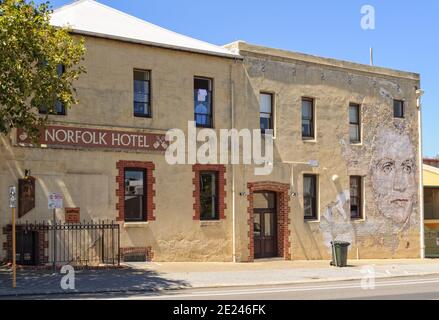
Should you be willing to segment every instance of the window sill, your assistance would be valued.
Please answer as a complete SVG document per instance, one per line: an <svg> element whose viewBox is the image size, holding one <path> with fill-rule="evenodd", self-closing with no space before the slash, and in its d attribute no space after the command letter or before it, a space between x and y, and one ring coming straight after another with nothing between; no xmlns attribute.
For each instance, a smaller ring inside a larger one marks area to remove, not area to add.
<svg viewBox="0 0 439 320"><path fill-rule="evenodd" d="M351 222L357 223L361 223L366 222L366 219L364 218L351 218Z"/></svg>
<svg viewBox="0 0 439 320"><path fill-rule="evenodd" d="M58 113L60 114L55 113L51 114L53 113L48 114L44 113L39 113L40 116L47 116L45 115L52 117L64 117L68 115L64 113Z"/></svg>
<svg viewBox="0 0 439 320"><path fill-rule="evenodd" d="M361 142L350 142L350 145L353 146L361 146L364 144Z"/></svg>
<svg viewBox="0 0 439 320"><path fill-rule="evenodd" d="M320 219L304 219L304 222L307 223L312 224L316 223L320 223Z"/></svg>
<svg viewBox="0 0 439 320"><path fill-rule="evenodd" d="M149 223L148 221L144 221L140 222L124 222L123 227L126 228L144 228L148 227Z"/></svg>
<svg viewBox="0 0 439 320"><path fill-rule="evenodd" d="M146 115L134 114L134 116L133 114L134 118L143 118L150 119L153 117L150 115Z"/></svg>
<svg viewBox="0 0 439 320"><path fill-rule="evenodd" d="M302 138L303 143L317 143L317 139L313 138Z"/></svg>
<svg viewBox="0 0 439 320"><path fill-rule="evenodd" d="M219 220L200 220L200 226L214 226L219 224L223 221Z"/></svg>

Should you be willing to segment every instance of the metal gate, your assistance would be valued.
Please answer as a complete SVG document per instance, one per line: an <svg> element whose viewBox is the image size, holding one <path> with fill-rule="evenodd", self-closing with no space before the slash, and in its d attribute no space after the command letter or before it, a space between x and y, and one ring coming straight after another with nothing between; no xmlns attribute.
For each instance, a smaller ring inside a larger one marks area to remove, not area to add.
<svg viewBox="0 0 439 320"><path fill-rule="evenodd" d="M41 223L26 224L17 226L17 263L26 265L51 264L57 266L67 264L78 266L120 265L120 233L119 224L112 222L84 222L75 224L69 223L60 223L50 224L45 222Z"/></svg>

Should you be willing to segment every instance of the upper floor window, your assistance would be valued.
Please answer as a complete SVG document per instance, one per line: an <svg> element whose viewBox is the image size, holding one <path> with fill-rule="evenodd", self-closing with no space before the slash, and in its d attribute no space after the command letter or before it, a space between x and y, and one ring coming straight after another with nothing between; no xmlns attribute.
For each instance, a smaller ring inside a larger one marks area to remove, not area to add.
<svg viewBox="0 0 439 320"><path fill-rule="evenodd" d="M133 74L133 78L134 86L133 84L134 92L134 117L151 117L150 82L150 71L140 70L134 70Z"/></svg>
<svg viewBox="0 0 439 320"><path fill-rule="evenodd" d="M200 174L200 220L215 220L219 219L218 200L218 173L213 171L201 171Z"/></svg>
<svg viewBox="0 0 439 320"><path fill-rule="evenodd" d="M354 219L360 219L363 217L362 212L362 178L359 176L351 176L350 179L350 206L351 218Z"/></svg>
<svg viewBox="0 0 439 320"><path fill-rule="evenodd" d="M394 117L397 118L404 118L405 114L404 105L404 101L400 100L394 100L393 105L394 113Z"/></svg>
<svg viewBox="0 0 439 320"><path fill-rule="evenodd" d="M49 113L52 115L66 115L66 110L65 106L61 101L57 100L56 100L55 104L55 108ZM59 77L61 77L65 71L65 66L62 64L58 64L57 67L57 73ZM41 106L39 109L39 113L42 114L47 114L48 112L47 107L45 106Z"/></svg>
<svg viewBox="0 0 439 320"><path fill-rule="evenodd" d="M315 138L314 119L314 99L308 98L302 98L302 137L305 139L311 139Z"/></svg>
<svg viewBox="0 0 439 320"><path fill-rule="evenodd" d="M125 183L124 198L125 203L124 206L124 213L125 221L129 222L132 221L146 221L146 185L145 180L146 178L144 169L130 169L126 168L124 172L124 179Z"/></svg>
<svg viewBox="0 0 439 320"><path fill-rule="evenodd" d="M356 104L350 104L349 109L349 128L350 142L353 143L360 143L361 141L361 135L360 114L360 105Z"/></svg>
<svg viewBox="0 0 439 320"><path fill-rule="evenodd" d="M212 109L212 79L196 77L194 79L194 121L196 122L196 126L198 127L213 128Z"/></svg>
<svg viewBox="0 0 439 320"><path fill-rule="evenodd" d="M317 207L317 191L318 193L317 184L317 175L303 175L303 194L304 216L305 220L318 220Z"/></svg>
<svg viewBox="0 0 439 320"><path fill-rule="evenodd" d="M260 128L262 133L265 133L266 130L273 130L273 95L269 93L261 93L260 96Z"/></svg>

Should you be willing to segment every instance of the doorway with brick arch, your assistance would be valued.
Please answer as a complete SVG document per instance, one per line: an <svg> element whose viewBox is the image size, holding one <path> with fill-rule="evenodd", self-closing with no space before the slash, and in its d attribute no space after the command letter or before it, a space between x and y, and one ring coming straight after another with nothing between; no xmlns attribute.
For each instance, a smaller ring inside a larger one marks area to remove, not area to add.
<svg viewBox="0 0 439 320"><path fill-rule="evenodd" d="M291 258L290 249L291 245L289 239L290 235L289 226L290 221L289 216L290 209L289 202L289 184L285 184L274 182L258 182L254 183L248 183L249 193L248 197L249 231L249 261L253 261L256 259L261 259L281 257L287 260Z"/></svg>

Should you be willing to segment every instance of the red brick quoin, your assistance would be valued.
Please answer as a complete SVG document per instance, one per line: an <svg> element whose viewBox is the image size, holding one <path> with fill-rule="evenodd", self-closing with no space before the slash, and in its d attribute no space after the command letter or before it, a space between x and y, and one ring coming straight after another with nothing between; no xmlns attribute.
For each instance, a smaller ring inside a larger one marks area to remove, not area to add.
<svg viewBox="0 0 439 320"><path fill-rule="evenodd" d="M291 248L290 237L291 231L289 230L290 220L288 216L290 211L289 202L289 193L290 185L274 182L256 182L252 183L248 183L247 186L249 190L249 195L247 196L248 204L248 222L249 230L248 234L249 238L249 262L254 261L254 239L253 228L254 220L253 197L253 192L261 191L276 192L277 224L277 235L278 239L277 244L278 252L278 256L287 260L291 260L290 246Z"/></svg>
<svg viewBox="0 0 439 320"><path fill-rule="evenodd" d="M225 219L225 211L227 208L225 202L226 192L225 188L226 184L226 180L225 175L226 169L224 165L216 165L208 164L204 165L200 164L195 164L192 168L194 175L193 181L194 189L193 193L194 201L193 210L194 208L194 213L193 220L200 220L200 171L213 171L218 172L218 199L219 219Z"/></svg>
<svg viewBox="0 0 439 320"><path fill-rule="evenodd" d="M154 185L155 183L155 178L153 174L155 167L154 162L132 161L127 161L121 160L116 163L116 167L118 170L118 175L116 178L116 182L118 187L116 190L116 195L118 198L118 203L116 204L116 208L118 211L118 217L115 219L118 221L124 221L124 203L125 205L124 196L124 171L126 168L141 169L146 169L146 190L145 205L147 209L147 221L154 221L155 219L154 213L155 207L154 199L155 195Z"/></svg>

